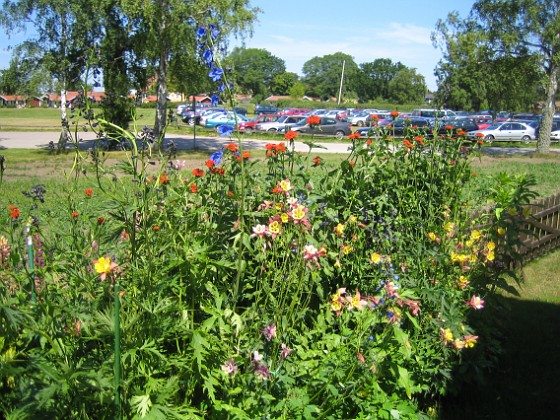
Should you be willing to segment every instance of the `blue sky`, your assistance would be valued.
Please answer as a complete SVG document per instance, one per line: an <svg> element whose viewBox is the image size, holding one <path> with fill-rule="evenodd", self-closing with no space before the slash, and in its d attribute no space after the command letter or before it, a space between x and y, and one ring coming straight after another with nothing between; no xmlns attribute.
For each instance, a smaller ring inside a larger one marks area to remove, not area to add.
<svg viewBox="0 0 560 420"><path fill-rule="evenodd" d="M444 19L450 11L457 10L461 17L466 17L475 0L370 0L349 2L325 0L252 0L251 4L262 9L254 28L253 36L245 40L245 47L265 49L285 61L287 70L300 74L304 63L314 57L341 52L351 55L357 64L372 62L377 58L389 58L394 62L399 61L408 67L414 68L426 78L428 88L435 89L436 83L433 71L442 53L432 46L430 36L438 19ZM9 67L11 52L7 48L18 44L30 36L29 32L12 34L7 38L4 32L0 36L0 70ZM231 47L241 44L233 41Z"/></svg>

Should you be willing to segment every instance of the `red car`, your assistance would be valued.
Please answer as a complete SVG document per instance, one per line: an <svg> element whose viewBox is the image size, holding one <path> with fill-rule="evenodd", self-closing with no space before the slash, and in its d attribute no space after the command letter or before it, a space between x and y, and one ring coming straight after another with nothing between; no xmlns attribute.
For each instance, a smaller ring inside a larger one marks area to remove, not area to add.
<svg viewBox="0 0 560 420"><path fill-rule="evenodd" d="M260 123L269 122L274 122L281 116L278 114L262 114L256 116L249 121L239 123L238 128L239 132L251 133L255 131L255 126Z"/></svg>

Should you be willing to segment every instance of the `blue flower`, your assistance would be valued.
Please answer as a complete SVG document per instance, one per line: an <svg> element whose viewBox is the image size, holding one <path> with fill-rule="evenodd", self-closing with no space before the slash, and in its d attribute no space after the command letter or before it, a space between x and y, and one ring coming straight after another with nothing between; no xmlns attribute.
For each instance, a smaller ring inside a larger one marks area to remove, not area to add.
<svg viewBox="0 0 560 420"><path fill-rule="evenodd" d="M205 49L202 55L203 58L205 62L208 67L211 67L214 57L213 52L211 49Z"/></svg>
<svg viewBox="0 0 560 420"><path fill-rule="evenodd" d="M219 81L221 79L223 72L223 70L217 67L213 66L208 74L208 75L214 83L215 82Z"/></svg>
<svg viewBox="0 0 560 420"><path fill-rule="evenodd" d="M218 37L220 32L214 24L210 24L209 26L211 33L212 38L214 41L217 40Z"/></svg>
<svg viewBox="0 0 560 420"><path fill-rule="evenodd" d="M220 150L213 153L212 154L210 157L211 160L215 162L214 163L215 165L219 165L222 161L223 155L223 151Z"/></svg>
<svg viewBox="0 0 560 420"><path fill-rule="evenodd" d="M233 126L225 124L217 127L217 132L223 137L229 137L232 135L233 131Z"/></svg>
<svg viewBox="0 0 560 420"><path fill-rule="evenodd" d="M201 38L205 36L206 34L206 29L202 26L197 29L196 34L197 38Z"/></svg>
<svg viewBox="0 0 560 420"><path fill-rule="evenodd" d="M218 103L219 99L219 95L217 94L213 94L211 98L211 102L212 106L216 106Z"/></svg>
<svg viewBox="0 0 560 420"><path fill-rule="evenodd" d="M225 89L225 84L221 84L218 88L219 93L220 92L223 92Z"/></svg>

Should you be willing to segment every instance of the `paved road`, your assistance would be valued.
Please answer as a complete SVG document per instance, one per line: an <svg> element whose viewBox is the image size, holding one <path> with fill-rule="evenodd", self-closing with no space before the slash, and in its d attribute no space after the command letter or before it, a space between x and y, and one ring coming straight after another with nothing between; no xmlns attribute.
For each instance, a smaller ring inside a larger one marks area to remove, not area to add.
<svg viewBox="0 0 560 420"><path fill-rule="evenodd" d="M50 141L57 145L59 137L59 133L55 132L0 132L0 151L4 149L23 148L39 148L48 149ZM170 134L165 137L164 143L174 142L177 148L183 150L195 149L212 150L216 150L221 148L230 140L226 138L199 136L195 140L192 135L186 135ZM333 153L349 153L350 142L333 143L316 142L321 148L312 149L314 152ZM277 143L284 140L279 137L277 141L269 140L261 140L253 139L243 140L243 145L248 149L264 149L267 143ZM88 132L82 132L78 134L80 141L80 148L87 149L93 147L96 134ZM309 147L301 142L295 142L295 150L305 152L309 151Z"/></svg>
<svg viewBox="0 0 560 420"><path fill-rule="evenodd" d="M18 148L39 148L48 149L51 141L56 145L60 134L56 132L0 132L0 150ZM192 135L170 134L166 136L165 143L173 141L178 149L185 150L195 149L210 150L219 150L230 140L226 138L199 136L195 140ZM536 152L536 144L531 147L517 148L499 146L485 147L482 152L491 155L528 155ZM313 153L349 153L350 141L342 142L322 142L315 142L320 148L313 149ZM248 149L264 149L267 143L277 143L284 140L280 136L277 140L263 140L253 139L243 140L243 145ZM94 144L95 134L90 132L79 132L80 147L84 149L92 148ZM310 147L301 142L295 142L295 151L308 152ZM556 147L552 152L560 152Z"/></svg>

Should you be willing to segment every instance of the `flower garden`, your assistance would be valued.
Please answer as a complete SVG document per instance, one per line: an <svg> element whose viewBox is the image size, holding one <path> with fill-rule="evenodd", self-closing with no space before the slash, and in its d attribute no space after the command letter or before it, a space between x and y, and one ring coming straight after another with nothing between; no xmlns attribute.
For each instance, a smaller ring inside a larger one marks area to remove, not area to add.
<svg viewBox="0 0 560 420"><path fill-rule="evenodd" d="M438 400L461 382L475 376L497 356L496 341L488 322L494 295L502 287L517 236L515 217L532 197L526 181L501 177L489 193L485 212L462 199L464 182L473 175L468 161L476 151L464 136L429 139L412 129L404 141L393 139L389 131L368 139L352 135L348 141L351 153L330 166L313 154L315 145L309 140L309 154L294 151L295 132L287 132L285 142L267 144L265 159L256 159L235 140L213 154L195 170L186 172L181 161L149 147L135 147L117 168L105 167L102 155L77 153L63 192L34 188L25 207L11 204L0 214L0 415L9 418L331 418L427 418L436 416ZM47 207L44 202L47 195L56 193L56 207Z"/></svg>

